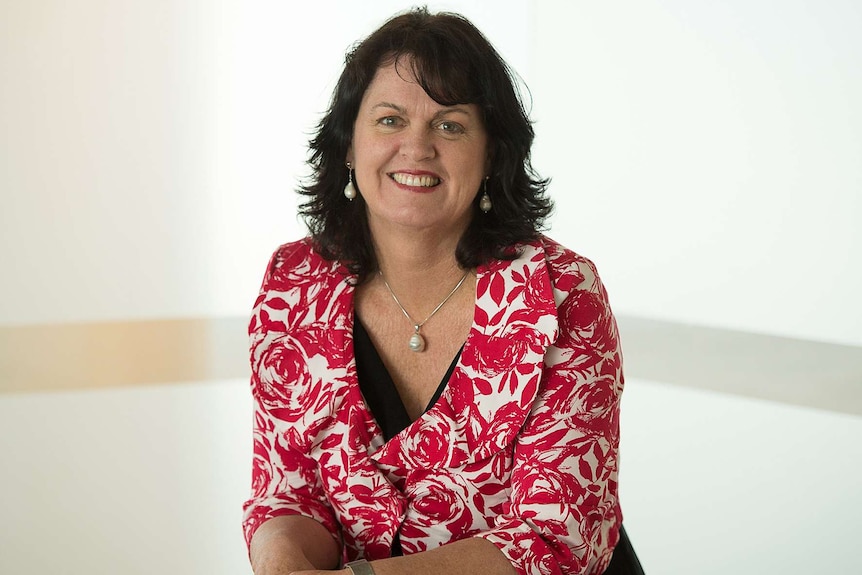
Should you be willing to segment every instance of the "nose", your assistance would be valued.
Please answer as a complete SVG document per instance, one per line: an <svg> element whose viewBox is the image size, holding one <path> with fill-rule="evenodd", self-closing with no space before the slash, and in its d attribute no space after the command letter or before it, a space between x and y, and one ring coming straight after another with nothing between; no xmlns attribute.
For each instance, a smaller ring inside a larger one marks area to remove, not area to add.
<svg viewBox="0 0 862 575"><path fill-rule="evenodd" d="M411 126L409 129L405 130L403 139L401 143L401 155L412 161L421 161L431 159L436 156L436 151L431 130L424 126Z"/></svg>

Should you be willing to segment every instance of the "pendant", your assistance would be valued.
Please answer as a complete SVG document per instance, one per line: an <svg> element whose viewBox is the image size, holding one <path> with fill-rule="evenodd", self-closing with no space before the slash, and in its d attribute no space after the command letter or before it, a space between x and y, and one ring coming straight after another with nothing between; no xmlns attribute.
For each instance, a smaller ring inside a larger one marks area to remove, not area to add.
<svg viewBox="0 0 862 575"><path fill-rule="evenodd" d="M417 330L414 334L410 337L408 346L411 351L416 352L422 352L425 348L425 343L424 339Z"/></svg>
<svg viewBox="0 0 862 575"><path fill-rule="evenodd" d="M357 195L357 191L351 179L346 185L343 192L345 197L349 200L353 200Z"/></svg>

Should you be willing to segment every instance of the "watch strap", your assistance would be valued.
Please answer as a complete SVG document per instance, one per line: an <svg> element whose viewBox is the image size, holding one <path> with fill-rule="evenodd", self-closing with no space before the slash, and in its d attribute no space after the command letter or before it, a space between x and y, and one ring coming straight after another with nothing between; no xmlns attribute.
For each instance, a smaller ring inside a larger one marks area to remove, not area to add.
<svg viewBox="0 0 862 575"><path fill-rule="evenodd" d="M346 566L351 572L354 575L375 575L370 563L366 560L362 559L347 563Z"/></svg>

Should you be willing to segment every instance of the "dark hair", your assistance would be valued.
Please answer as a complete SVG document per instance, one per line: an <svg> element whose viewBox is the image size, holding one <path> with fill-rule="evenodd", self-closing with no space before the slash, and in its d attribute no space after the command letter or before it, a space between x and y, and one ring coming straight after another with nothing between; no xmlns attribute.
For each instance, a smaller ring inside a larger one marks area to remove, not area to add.
<svg viewBox="0 0 862 575"><path fill-rule="evenodd" d="M463 268L473 268L494 258L511 259L516 256L511 246L535 238L552 208L551 201L545 196L548 180L539 178L531 166L530 155L534 132L517 90L513 73L481 32L463 16L452 13L430 14L426 8L417 8L392 18L348 53L329 108L310 143L311 180L299 190L309 199L299 207L317 248L324 257L343 261L362 280L378 268L361 193L351 202L342 195L349 176L345 164L361 102L366 90L380 67L404 56L418 82L429 96L440 105L475 104L481 109L489 144L490 169L487 189L494 207L487 215L479 210L478 199L473 203L474 217L457 245L456 258Z"/></svg>

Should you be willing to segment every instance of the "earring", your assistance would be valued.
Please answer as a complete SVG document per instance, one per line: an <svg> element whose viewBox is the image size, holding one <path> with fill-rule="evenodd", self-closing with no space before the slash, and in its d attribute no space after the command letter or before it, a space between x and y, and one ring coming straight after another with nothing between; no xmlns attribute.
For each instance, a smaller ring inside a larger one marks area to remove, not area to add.
<svg viewBox="0 0 862 575"><path fill-rule="evenodd" d="M350 162L345 163L347 164L349 180L344 189L343 193L346 198L351 201L357 196L357 191L353 182L352 177L352 167Z"/></svg>
<svg viewBox="0 0 862 575"><path fill-rule="evenodd" d="M492 202L487 192L487 182L490 176L486 176L484 183L484 192L481 198L480 197L479 208L485 213L490 212L493 206Z"/></svg>

